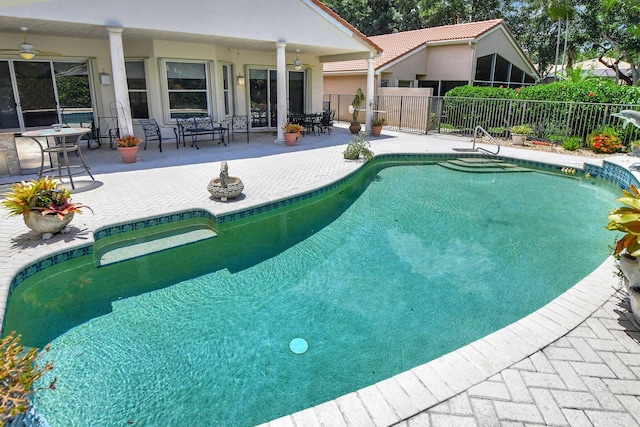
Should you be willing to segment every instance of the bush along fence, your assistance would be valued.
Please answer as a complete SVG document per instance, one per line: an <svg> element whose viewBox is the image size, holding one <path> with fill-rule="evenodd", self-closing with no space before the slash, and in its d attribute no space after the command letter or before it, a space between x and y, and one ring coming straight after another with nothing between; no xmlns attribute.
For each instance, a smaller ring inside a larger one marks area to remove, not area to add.
<svg viewBox="0 0 640 427"><path fill-rule="evenodd" d="M476 126L481 126L492 135L498 137L509 137L511 126L527 124L533 129L531 137L555 143L563 143L569 140L586 145L594 132L616 132L623 146L629 147L631 141L640 140L640 130L634 126L628 126L623 129L623 121L611 115L622 110L640 110L640 105L632 104L614 104L587 102L549 101L511 99L456 97L386 96L375 96L373 109L382 111L374 113L374 118L378 117L387 119L387 128L400 131L419 133L436 132L471 136ZM348 108L353 99L353 95L324 94L325 106L336 110L336 120L348 122L351 118Z"/></svg>

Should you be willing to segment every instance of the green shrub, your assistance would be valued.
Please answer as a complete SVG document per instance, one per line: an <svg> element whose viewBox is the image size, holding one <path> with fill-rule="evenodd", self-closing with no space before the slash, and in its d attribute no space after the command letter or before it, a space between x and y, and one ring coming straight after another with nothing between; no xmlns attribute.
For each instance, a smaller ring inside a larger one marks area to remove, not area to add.
<svg viewBox="0 0 640 427"><path fill-rule="evenodd" d="M519 124L521 125L512 126L510 129L513 134L520 134L529 135L533 133L533 129L530 125L526 124Z"/></svg>
<svg viewBox="0 0 640 427"><path fill-rule="evenodd" d="M640 104L640 86L622 86L605 79L589 79L578 83L563 81L524 87L515 89L490 87L459 86L448 91L445 96L450 97L485 98L515 99L530 100L578 102L627 104Z"/></svg>
<svg viewBox="0 0 640 427"><path fill-rule="evenodd" d="M562 147L567 150L570 151L574 151L579 149L583 147L583 140L581 137L577 136L570 136L572 137L567 137L562 140Z"/></svg>
<svg viewBox="0 0 640 427"><path fill-rule="evenodd" d="M516 92L511 89L507 89L496 87L474 86L465 85L456 87L447 92L444 96L451 97L483 98L507 99L516 97Z"/></svg>

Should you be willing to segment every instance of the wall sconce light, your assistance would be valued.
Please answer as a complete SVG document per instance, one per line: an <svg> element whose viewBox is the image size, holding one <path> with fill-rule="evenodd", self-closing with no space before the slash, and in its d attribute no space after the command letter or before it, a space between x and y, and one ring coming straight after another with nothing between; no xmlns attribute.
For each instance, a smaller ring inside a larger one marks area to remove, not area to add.
<svg viewBox="0 0 640 427"><path fill-rule="evenodd" d="M100 73L99 72L99 76L101 85L107 85L111 84L111 79L109 74L104 72Z"/></svg>
<svg viewBox="0 0 640 427"><path fill-rule="evenodd" d="M241 74L237 76L237 84L240 86L245 86L245 77Z"/></svg>

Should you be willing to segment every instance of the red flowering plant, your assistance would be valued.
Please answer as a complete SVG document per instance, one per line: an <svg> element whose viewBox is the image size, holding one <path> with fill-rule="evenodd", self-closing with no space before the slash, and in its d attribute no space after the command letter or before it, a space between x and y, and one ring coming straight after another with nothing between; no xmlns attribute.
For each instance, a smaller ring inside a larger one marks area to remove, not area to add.
<svg viewBox="0 0 640 427"><path fill-rule="evenodd" d="M587 144L590 149L596 153L605 153L607 154L621 151L622 147L622 142L615 129L609 126L605 126L603 130L597 130L590 133L587 138Z"/></svg>

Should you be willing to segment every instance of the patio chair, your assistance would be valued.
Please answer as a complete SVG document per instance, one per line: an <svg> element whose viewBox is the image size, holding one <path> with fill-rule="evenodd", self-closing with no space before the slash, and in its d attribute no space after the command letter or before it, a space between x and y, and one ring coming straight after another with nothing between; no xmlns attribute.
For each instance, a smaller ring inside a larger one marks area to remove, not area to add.
<svg viewBox="0 0 640 427"><path fill-rule="evenodd" d="M321 120L318 128L321 133L328 132L329 135L333 129L333 123L336 111L337 110L328 110L323 112Z"/></svg>
<svg viewBox="0 0 640 427"><path fill-rule="evenodd" d="M85 135L86 140L87 138L87 148L93 150L101 147L100 133L100 129L95 126L95 121L93 118L88 121L80 123L80 127L85 128L90 128L91 132ZM96 143L96 147L92 147L92 143Z"/></svg>
<svg viewBox="0 0 640 427"><path fill-rule="evenodd" d="M61 118L63 127L68 128L72 127L91 128L91 132L81 138L87 140L87 149L95 149L101 147L101 142L99 138L99 129L95 127L93 111L83 111L81 112L75 111L67 107L61 107ZM97 147L92 147L92 143L96 142Z"/></svg>
<svg viewBox="0 0 640 427"><path fill-rule="evenodd" d="M142 127L144 134L144 145L143 149L146 150L148 141L158 141L159 147L160 152L162 152L162 129L172 129L176 143L176 148L179 148L179 141L177 132L175 128L166 126L160 126L155 119L144 119L139 121L139 123Z"/></svg>
<svg viewBox="0 0 640 427"><path fill-rule="evenodd" d="M229 133L234 141L235 139L234 137L235 133L246 133L246 139L248 144L249 140L249 128L250 130L249 115L235 115L231 117L231 121L229 124Z"/></svg>

